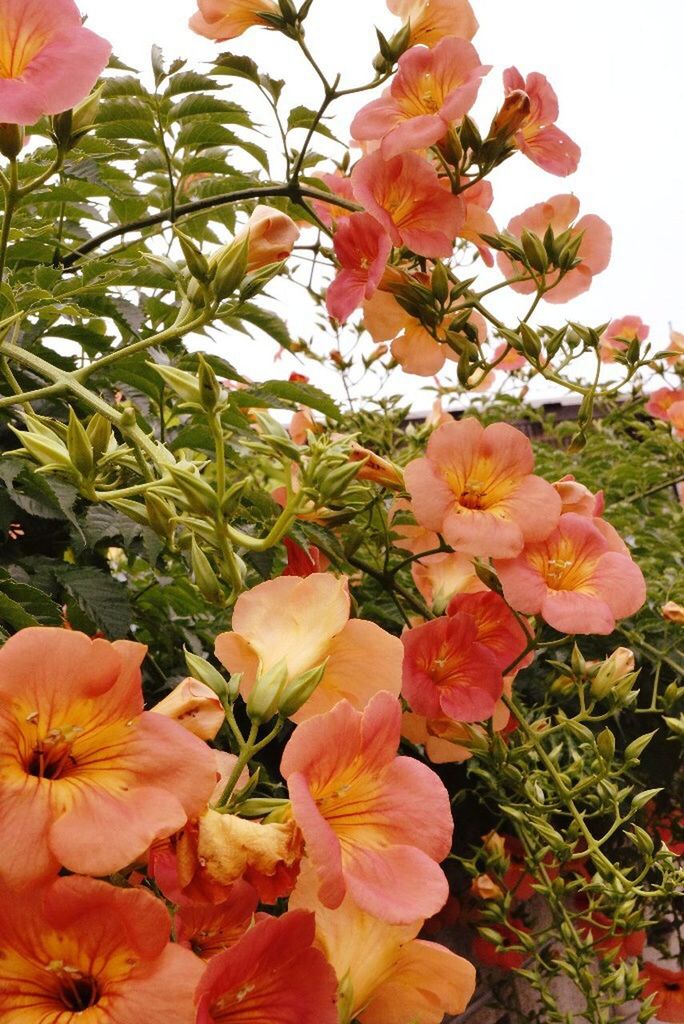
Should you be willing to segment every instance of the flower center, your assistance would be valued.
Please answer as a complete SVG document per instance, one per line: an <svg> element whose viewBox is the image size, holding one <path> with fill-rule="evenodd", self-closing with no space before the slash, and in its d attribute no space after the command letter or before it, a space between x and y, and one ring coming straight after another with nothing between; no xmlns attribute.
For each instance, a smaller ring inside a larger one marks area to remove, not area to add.
<svg viewBox="0 0 684 1024"><path fill-rule="evenodd" d="M3 22L0 26L0 79L19 79L34 59L42 51L49 39L48 34L27 22L18 24L15 19L3 17Z"/></svg>
<svg viewBox="0 0 684 1024"><path fill-rule="evenodd" d="M458 500L460 505L465 508L470 509L480 510L484 508L484 499L486 496L486 488L482 481L473 479L469 479L466 483L463 491Z"/></svg>
<svg viewBox="0 0 684 1024"><path fill-rule="evenodd" d="M25 767L27 774L39 778L54 780L64 776L68 771L76 766L76 761L72 753L72 746L78 735L83 731L81 727L75 726L67 726L60 729L55 728L50 730L43 739L38 739L33 748Z"/></svg>
<svg viewBox="0 0 684 1024"><path fill-rule="evenodd" d="M73 1013L79 1013L97 1004L101 995L100 989L97 981L93 976L84 974L77 968L66 965L61 961L53 961L46 969L57 976L59 987L59 998L65 1008Z"/></svg>

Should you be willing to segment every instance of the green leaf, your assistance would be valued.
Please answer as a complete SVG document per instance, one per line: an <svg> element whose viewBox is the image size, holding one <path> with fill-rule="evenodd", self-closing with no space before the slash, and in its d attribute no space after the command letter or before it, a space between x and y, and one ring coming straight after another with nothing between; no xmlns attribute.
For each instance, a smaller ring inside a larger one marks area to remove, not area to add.
<svg viewBox="0 0 684 1024"><path fill-rule="evenodd" d="M25 616L31 619L26 625L35 625L62 626L63 620L60 607L44 592L30 585L14 581L8 574L7 578L0 580L0 617L3 617L1 603L3 598L6 599L5 610L12 613L12 619L6 617L5 621L16 628L24 628L18 624L24 617L12 606L16 605L23 609Z"/></svg>
<svg viewBox="0 0 684 1024"><path fill-rule="evenodd" d="M214 66L217 74L243 78L248 80L256 84L260 84L260 76L258 67L255 62L248 57L225 52L219 55L214 62Z"/></svg>
<svg viewBox="0 0 684 1024"><path fill-rule="evenodd" d="M203 93L224 88L224 85L207 76L192 71L188 71L174 75L170 80L165 91L165 96L170 97L183 94L196 92Z"/></svg>
<svg viewBox="0 0 684 1024"><path fill-rule="evenodd" d="M318 113L304 106L300 105L291 110L288 116L288 122L287 127L289 131L299 128L310 129L315 123ZM334 141L338 141L328 127L320 120L316 125L314 131Z"/></svg>
<svg viewBox="0 0 684 1024"><path fill-rule="evenodd" d="M126 637L130 629L132 618L132 611L125 585L113 579L109 573L90 566L73 566L66 564L53 567L54 576L64 589L74 600L85 615L103 632L113 639Z"/></svg>

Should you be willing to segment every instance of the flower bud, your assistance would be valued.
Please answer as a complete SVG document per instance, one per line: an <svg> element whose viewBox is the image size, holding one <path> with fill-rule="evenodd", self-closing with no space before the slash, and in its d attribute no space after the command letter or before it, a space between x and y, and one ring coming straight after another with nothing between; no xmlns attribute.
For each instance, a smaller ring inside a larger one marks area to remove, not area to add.
<svg viewBox="0 0 684 1024"><path fill-rule="evenodd" d="M191 564L195 584L205 599L213 604L222 604L224 597L221 586L208 558L201 549L193 535L191 546Z"/></svg>
<svg viewBox="0 0 684 1024"><path fill-rule="evenodd" d="M258 677L246 703L247 713L252 722L257 723L267 721L274 717L278 709L283 692L288 680L288 669L286 659L281 659L274 667L264 674Z"/></svg>
<svg viewBox="0 0 684 1024"><path fill-rule="evenodd" d="M189 272L192 278L203 283L208 283L211 278L211 271L208 260L202 253L192 239L186 235L177 228L175 228L174 233L181 247L186 263Z"/></svg>
<svg viewBox="0 0 684 1024"><path fill-rule="evenodd" d="M661 613L664 619L679 624L684 624L684 607L674 601L669 601L661 607Z"/></svg>
<svg viewBox="0 0 684 1024"><path fill-rule="evenodd" d="M85 429L71 406L69 414L69 421L67 431L67 446L71 460L75 468L82 477L89 478L93 472L94 462L93 446Z"/></svg>
<svg viewBox="0 0 684 1024"><path fill-rule="evenodd" d="M200 406L201 400L200 387L196 376L186 371L181 370L175 367L158 364L151 364L153 370L159 374L167 386L184 401Z"/></svg>
<svg viewBox="0 0 684 1024"><path fill-rule="evenodd" d="M514 135L524 124L530 114L530 98L524 90L517 89L510 92L506 97L502 106L492 121L489 133L489 138L507 139Z"/></svg>
<svg viewBox="0 0 684 1024"><path fill-rule="evenodd" d="M221 702L215 692L199 680L189 677L181 682L173 691L150 710L176 721L194 735L204 740L214 740L226 717Z"/></svg>
<svg viewBox="0 0 684 1024"><path fill-rule="evenodd" d="M218 506L217 497L212 487L198 475L178 466L169 465L167 469L173 480L193 510L201 512L215 514Z"/></svg>
<svg viewBox="0 0 684 1024"><path fill-rule="evenodd" d="M243 673L234 673L227 682L220 672L206 660L184 649L184 656L187 667L191 674L212 690L219 699L224 707L228 706L236 699Z"/></svg>
<svg viewBox="0 0 684 1024"><path fill-rule="evenodd" d="M95 125L104 87L104 85L101 85L72 110L72 135L76 137L75 142Z"/></svg>
<svg viewBox="0 0 684 1024"><path fill-rule="evenodd" d="M57 436L50 437L31 431L21 431L11 427L30 456L42 466L48 466L73 472L73 465L67 449Z"/></svg>
<svg viewBox="0 0 684 1024"><path fill-rule="evenodd" d="M200 396L200 402L204 410L209 413L214 412L220 403L222 391L215 373L213 369L207 362L204 356L200 353L199 360L198 385Z"/></svg>
<svg viewBox="0 0 684 1024"><path fill-rule="evenodd" d="M352 442L350 454L351 463L363 463L359 469L357 475L358 480L368 480L393 489L402 489L404 485L403 476L401 472L394 464L355 442Z"/></svg>
<svg viewBox="0 0 684 1024"><path fill-rule="evenodd" d="M151 491L147 491L144 500L150 526L154 532L168 540L172 538L174 530L172 519L174 515L174 510L163 498Z"/></svg>
<svg viewBox="0 0 684 1024"><path fill-rule="evenodd" d="M0 123L0 153L9 160L15 160L20 153L25 143L25 135L23 126L14 124Z"/></svg>
<svg viewBox="0 0 684 1024"><path fill-rule="evenodd" d="M112 435L112 426L111 422L99 413L95 413L91 418L86 429L86 433L92 447L94 464L97 464L104 454L108 451L109 445Z"/></svg>
<svg viewBox="0 0 684 1024"><path fill-rule="evenodd" d="M265 205L258 205L251 216L246 226L235 236L234 243L245 242L247 246L246 263L246 273L252 273L271 264L282 262L288 258L300 233L292 218L281 211Z"/></svg>
<svg viewBox="0 0 684 1024"><path fill-rule="evenodd" d="M592 680L591 687L591 694L596 700L606 696L609 691L626 677L634 672L635 661L633 652L627 648L621 647L615 650L599 667Z"/></svg>
<svg viewBox="0 0 684 1024"><path fill-rule="evenodd" d="M325 672L327 664L327 660L323 664L303 673L288 683L283 689L278 709L279 713L282 717L290 717L298 711L314 693L321 681Z"/></svg>

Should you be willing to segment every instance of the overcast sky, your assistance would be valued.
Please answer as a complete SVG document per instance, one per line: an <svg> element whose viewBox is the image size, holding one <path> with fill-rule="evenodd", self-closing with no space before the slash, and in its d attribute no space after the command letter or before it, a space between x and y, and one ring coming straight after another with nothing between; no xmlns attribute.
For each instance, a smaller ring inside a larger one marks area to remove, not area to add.
<svg viewBox="0 0 684 1024"><path fill-rule="evenodd" d="M584 211L598 214L610 223L615 237L610 267L595 280L589 293L564 306L543 306L542 322L556 323L568 318L594 324L628 314L640 315L651 327L651 341L666 348L669 322L684 331L683 245L684 91L681 48L684 37L684 1L672 0L573 0L572 4L549 0L472 0L481 28L473 41L483 62L495 65L481 91L475 113L486 127L501 98L501 70L514 63L524 74L535 70L546 74L560 97L559 126L581 145L583 154L578 172L565 180L545 173L519 155L494 174L494 215L500 228L525 207L561 192L575 192ZM190 0L78 0L91 28L110 39L119 57L137 67L148 67L150 45L157 42L169 57L182 56L200 62L216 52L216 45L193 35L185 26L196 5ZM390 33L398 24L382 0L315 0L308 30L309 45L328 71L342 71L345 84L366 81L375 46L373 24ZM316 83L292 44L272 32L254 29L222 48L251 55L269 73L287 80L286 102L316 107L320 98ZM262 342L246 351L240 341L240 350L225 354L252 376L286 375L297 366L289 355L273 367L274 344ZM301 307L290 313L295 332L310 333L311 312L303 297ZM344 139L356 101L342 110L335 131ZM422 381L399 374L393 390L408 388L415 394ZM513 324L522 308L512 294L503 308ZM332 378L319 372L318 382L324 385Z"/></svg>

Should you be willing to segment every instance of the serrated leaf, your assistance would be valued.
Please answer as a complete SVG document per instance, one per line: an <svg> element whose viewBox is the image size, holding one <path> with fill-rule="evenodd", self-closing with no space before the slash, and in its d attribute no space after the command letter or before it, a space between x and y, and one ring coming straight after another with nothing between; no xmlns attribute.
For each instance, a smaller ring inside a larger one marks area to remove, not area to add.
<svg viewBox="0 0 684 1024"><path fill-rule="evenodd" d="M256 63L248 57L225 52L221 54L215 59L214 64L217 74L239 77L253 82L258 85L260 82L260 76L258 67Z"/></svg>
<svg viewBox="0 0 684 1024"><path fill-rule="evenodd" d="M126 587L112 578L109 573L90 566L73 566L66 564L53 567L53 574L61 585L93 623L111 639L123 638L128 634L132 619L132 612Z"/></svg>
<svg viewBox="0 0 684 1024"><path fill-rule="evenodd" d="M316 112L302 105L299 105L291 110L288 116L288 120L287 127L289 131L299 128L310 129L318 116ZM319 134L334 141L338 141L326 125L320 120L316 125L314 131Z"/></svg>
<svg viewBox="0 0 684 1024"><path fill-rule="evenodd" d="M63 622L61 609L47 594L33 586L15 581L9 577L0 581L0 604L3 597L19 606L33 621L27 624L34 625L61 626ZM6 602L5 611L13 611L15 621L5 619L16 628L24 628L15 624L23 617Z"/></svg>

